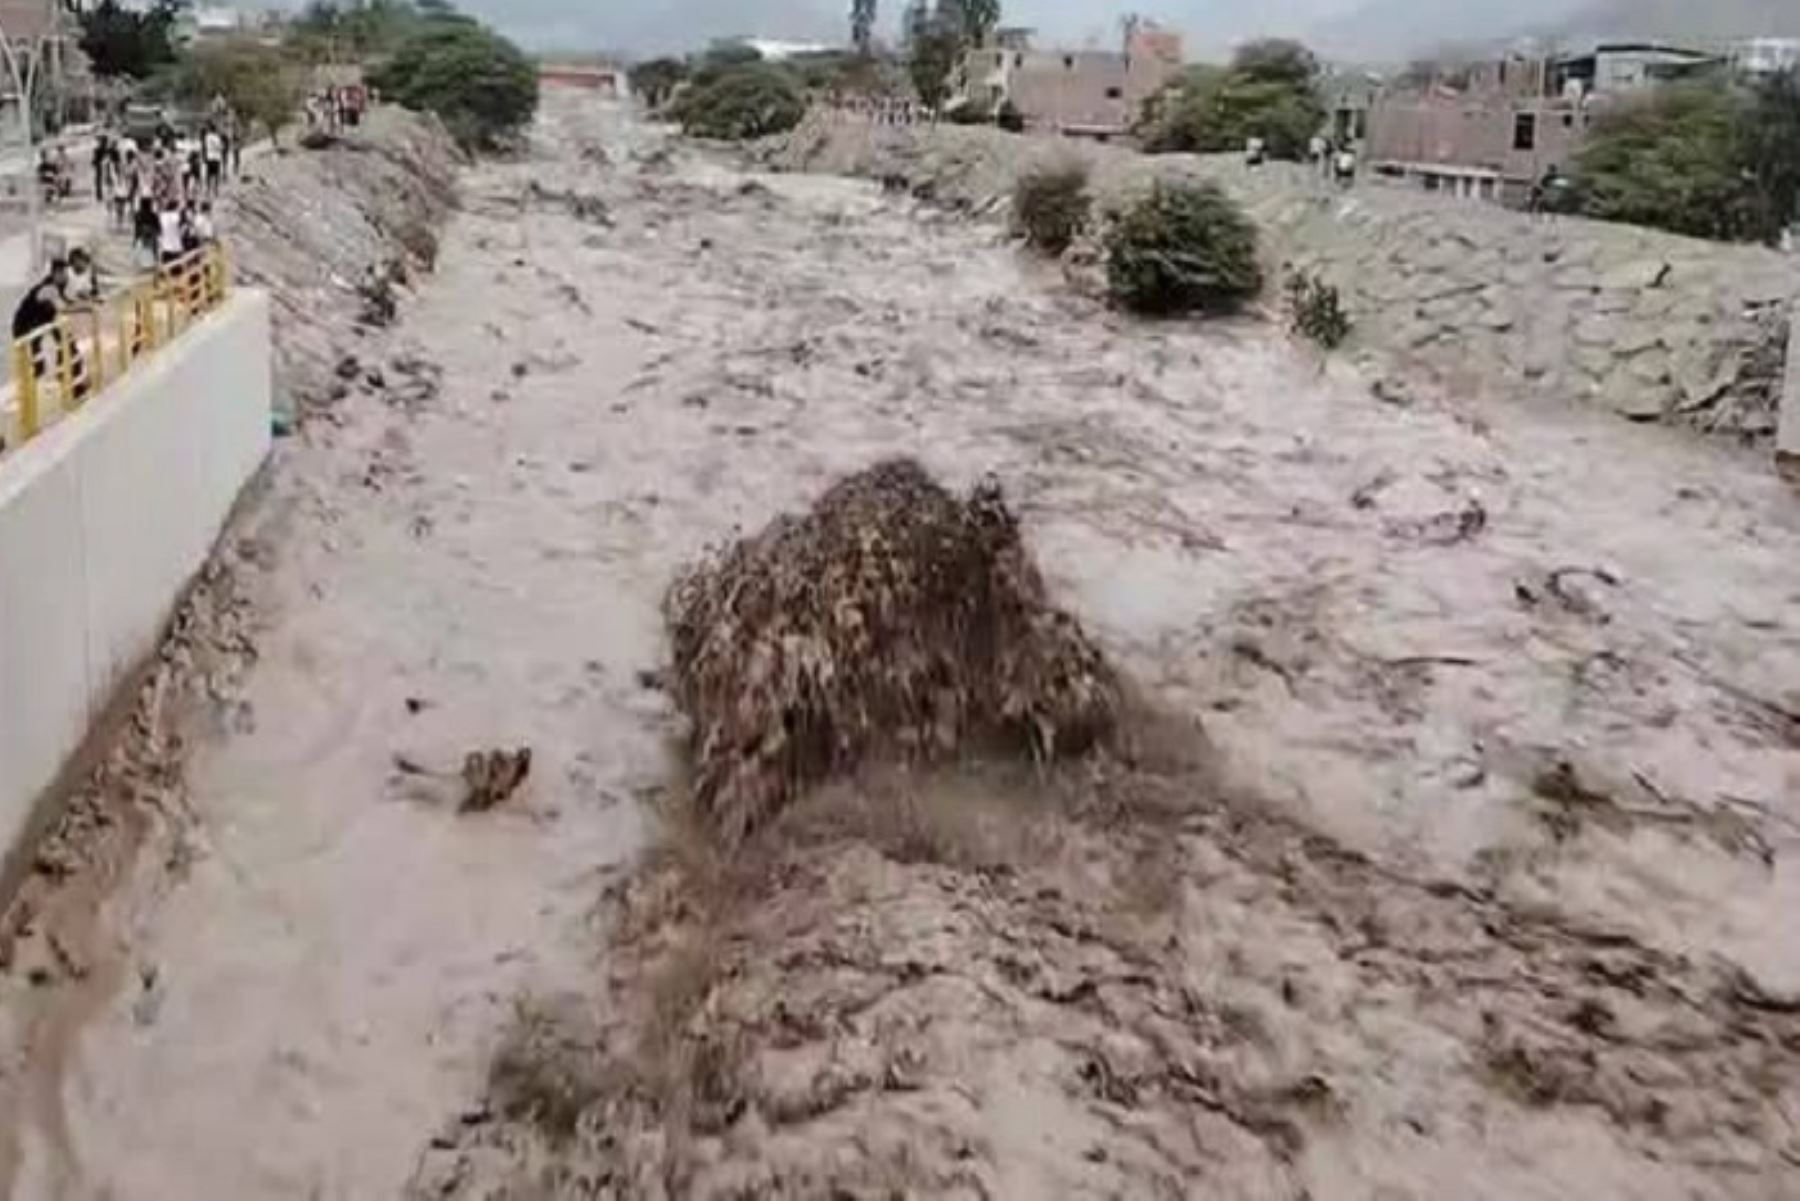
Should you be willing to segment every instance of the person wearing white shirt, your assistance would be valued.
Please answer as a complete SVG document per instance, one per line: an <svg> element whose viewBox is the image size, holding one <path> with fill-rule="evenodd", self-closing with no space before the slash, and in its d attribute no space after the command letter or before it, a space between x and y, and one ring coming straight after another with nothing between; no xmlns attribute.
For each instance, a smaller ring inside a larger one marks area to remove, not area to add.
<svg viewBox="0 0 1800 1201"><path fill-rule="evenodd" d="M158 215L158 255L160 263L166 265L180 258L184 252L183 225L180 211L172 207L164 207Z"/></svg>
<svg viewBox="0 0 1800 1201"><path fill-rule="evenodd" d="M225 165L225 143L223 137L215 126L209 124L202 135L201 145L204 168L204 185L208 197L216 197L222 185Z"/></svg>

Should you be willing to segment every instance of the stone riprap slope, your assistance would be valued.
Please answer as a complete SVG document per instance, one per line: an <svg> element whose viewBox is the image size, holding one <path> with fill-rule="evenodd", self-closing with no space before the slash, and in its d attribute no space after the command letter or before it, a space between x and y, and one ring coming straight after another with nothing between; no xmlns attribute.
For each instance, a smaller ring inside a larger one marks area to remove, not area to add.
<svg viewBox="0 0 1800 1201"><path fill-rule="evenodd" d="M302 410L330 395L335 367L354 347L367 305L359 291L374 274L402 262L411 273L428 268L435 255L436 231L455 204L455 178L460 155L439 121L396 108L376 110L364 126L333 145L266 156L246 164L245 180L221 202L220 221L238 281L266 288L273 296L277 405Z"/></svg>
<svg viewBox="0 0 1800 1201"><path fill-rule="evenodd" d="M1780 398L1787 312L1800 290L1800 262L1771 250L1684 238L1642 228L1565 218L1534 218L1482 203L1452 201L1377 183L1339 192L1301 166L1274 163L1252 171L1236 156L1146 156L1124 149L955 127L877 127L816 112L801 128L760 151L777 168L868 175L983 213L1003 212L1017 175L1035 164L1078 156L1090 164L1101 203L1114 203L1157 178L1204 178L1218 181L1243 203L1260 223L1271 260L1315 269L1341 289L1358 328L1355 346L1458 392L1497 392L1601 404L1634 420L1670 422L1757 442L1773 437Z"/></svg>

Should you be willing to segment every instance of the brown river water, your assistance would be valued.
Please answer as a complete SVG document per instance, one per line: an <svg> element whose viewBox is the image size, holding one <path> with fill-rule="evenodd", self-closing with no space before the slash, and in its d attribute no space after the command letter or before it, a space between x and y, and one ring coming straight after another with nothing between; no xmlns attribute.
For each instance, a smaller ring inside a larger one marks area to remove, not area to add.
<svg viewBox="0 0 1800 1201"><path fill-rule="evenodd" d="M389 386L362 386L282 453L236 535L253 546L257 658L242 682L238 721L194 732L188 770L192 822L178 862L142 862L96 907L91 974L50 1024L6 1021L10 1196L18 1201L396 1197L431 1137L479 1093L489 1051L522 994L576 988L592 964L595 898L645 842L645 801L669 775L673 716L647 677L663 661L660 596L681 563L881 456L911 453L958 487L992 471L1005 483L1055 591L1160 703L1203 720L1230 775L1335 838L1409 871L1437 873L1680 953L1727 957L1774 994L1799 992L1800 510L1758 456L1550 403L1498 409L1428 392L1396 405L1348 358L1323 362L1267 321L1148 325L1120 318L1008 244L1000 231L841 179L751 175L677 145L618 111L551 103L530 161L472 167L438 267L395 329L353 349ZM398 760L454 774L470 749L532 746L534 776L515 802L489 815L457 816L454 782L399 769ZM1618 801L1571 828L1543 794L1557 773ZM575 215L565 190L604 200L608 220ZM32 987L9 976L0 1005L25 1006ZM397 400L409 374L441 383Z"/></svg>

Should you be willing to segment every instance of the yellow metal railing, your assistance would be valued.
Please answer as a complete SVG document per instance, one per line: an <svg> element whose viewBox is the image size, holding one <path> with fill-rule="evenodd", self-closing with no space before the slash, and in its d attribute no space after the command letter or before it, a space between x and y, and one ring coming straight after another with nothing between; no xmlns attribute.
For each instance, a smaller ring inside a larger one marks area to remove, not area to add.
<svg viewBox="0 0 1800 1201"><path fill-rule="evenodd" d="M194 251L90 305L74 308L44 327L13 341L11 365L14 404L10 415L0 411L0 428L6 448L22 444L129 372L135 363L172 340L199 318L222 304L228 293L228 264L222 247L215 243Z"/></svg>

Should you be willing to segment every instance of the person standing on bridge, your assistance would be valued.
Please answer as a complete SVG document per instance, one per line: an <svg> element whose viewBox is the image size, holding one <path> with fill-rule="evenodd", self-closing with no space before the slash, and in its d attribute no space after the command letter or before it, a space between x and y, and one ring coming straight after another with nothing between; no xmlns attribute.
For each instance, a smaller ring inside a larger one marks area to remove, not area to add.
<svg viewBox="0 0 1800 1201"><path fill-rule="evenodd" d="M52 261L46 274L28 289L15 309L12 324L13 338L18 339L26 338L54 322L62 309L64 295L69 279L68 262L59 256Z"/></svg>
<svg viewBox="0 0 1800 1201"><path fill-rule="evenodd" d="M94 197L96 202L104 204L107 199L107 181L114 159L114 150L109 134L101 133L96 139L91 157Z"/></svg>
<svg viewBox="0 0 1800 1201"><path fill-rule="evenodd" d="M60 257L52 261L46 275L29 288L15 309L12 325L14 341L27 341L35 377L42 379L48 375L53 363L52 350L60 357L64 350L60 331L55 324L65 305L65 293L69 283L69 264ZM86 373L78 371L78 378Z"/></svg>
<svg viewBox="0 0 1800 1201"><path fill-rule="evenodd" d="M182 210L172 204L162 208L158 216L157 255L159 264L166 266L180 259L186 251L185 237L187 226Z"/></svg>
<svg viewBox="0 0 1800 1201"><path fill-rule="evenodd" d="M201 140L201 150L203 162L205 196L210 199L218 196L223 181L225 166L225 142L216 125L209 122L204 129Z"/></svg>
<svg viewBox="0 0 1800 1201"><path fill-rule="evenodd" d="M160 225L158 211L152 193L147 190L138 194L133 225L134 249L138 265L145 270L153 269L157 262Z"/></svg>
<svg viewBox="0 0 1800 1201"><path fill-rule="evenodd" d="M158 212L178 204L180 193L179 167L172 154L164 147L158 145L152 166L152 197Z"/></svg>
<svg viewBox="0 0 1800 1201"><path fill-rule="evenodd" d="M62 297L65 307L78 307L91 306L100 300L100 285L97 271L91 254L86 247L76 247L69 253L66 280L62 289Z"/></svg>

